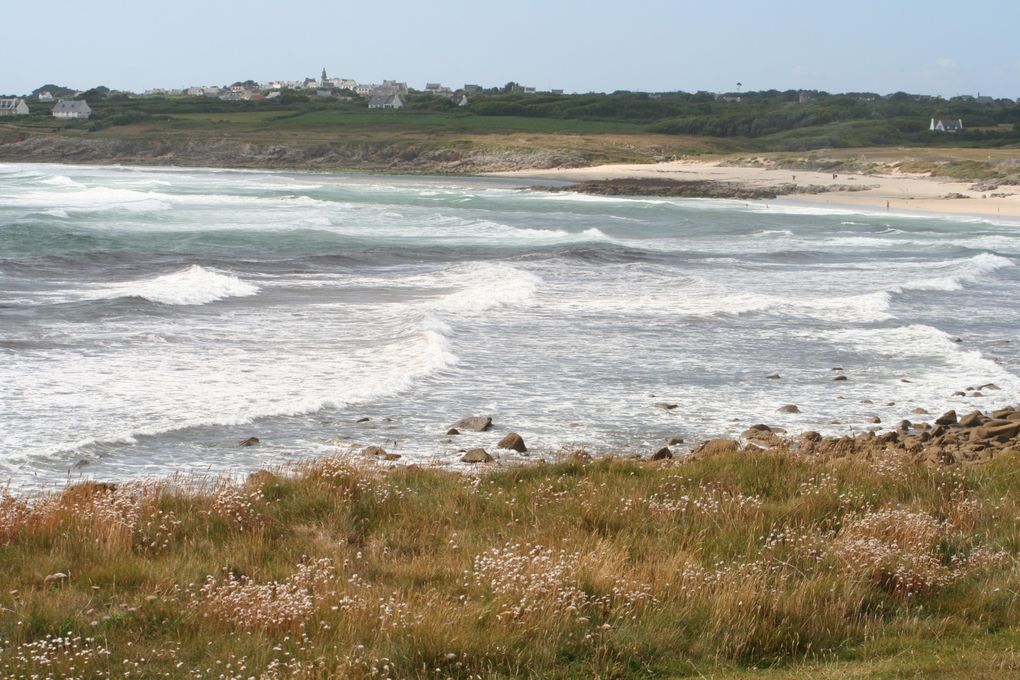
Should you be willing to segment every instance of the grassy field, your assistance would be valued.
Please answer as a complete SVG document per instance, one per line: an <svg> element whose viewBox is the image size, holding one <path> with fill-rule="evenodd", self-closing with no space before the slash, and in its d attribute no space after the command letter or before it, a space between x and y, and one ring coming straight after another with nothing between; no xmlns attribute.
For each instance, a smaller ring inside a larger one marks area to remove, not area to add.
<svg viewBox="0 0 1020 680"><path fill-rule="evenodd" d="M725 451L683 462L577 461L484 471L478 477L413 467L386 470L352 464L350 458L327 459L284 471L255 473L240 485L208 482L199 490L179 482L79 486L34 502L6 494L0 504L0 678L487 678L542 677L880 678L909 677L996 678L1020 674L1020 577L1015 559L1020 549L1020 456L1009 452L982 466L930 467L893 454L875 459L810 459L782 450L756 453Z"/></svg>

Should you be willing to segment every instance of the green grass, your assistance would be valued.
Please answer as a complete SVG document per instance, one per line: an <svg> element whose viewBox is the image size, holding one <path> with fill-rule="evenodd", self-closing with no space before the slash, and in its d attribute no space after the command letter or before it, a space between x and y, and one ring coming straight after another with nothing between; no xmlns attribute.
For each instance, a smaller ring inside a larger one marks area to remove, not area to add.
<svg viewBox="0 0 1020 680"><path fill-rule="evenodd" d="M871 461L809 459L787 452L732 452L662 466L620 461L572 462L485 471L478 477L413 467L383 470L331 458L285 472L253 474L245 485L136 484L110 489L89 484L34 502L4 495L0 507L0 677L326 678L331 677L862 677L1000 677L1018 670L1020 576L1015 566L1020 543L1020 458L1008 453L981 467L929 467L894 453Z"/></svg>

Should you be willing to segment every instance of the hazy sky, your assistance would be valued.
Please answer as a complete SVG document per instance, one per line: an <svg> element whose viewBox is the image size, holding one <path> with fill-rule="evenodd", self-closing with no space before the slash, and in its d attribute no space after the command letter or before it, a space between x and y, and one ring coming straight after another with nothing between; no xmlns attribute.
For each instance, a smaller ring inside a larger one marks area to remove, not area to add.
<svg viewBox="0 0 1020 680"><path fill-rule="evenodd" d="M42 2L1 1L5 56L0 65L0 93L25 93L49 81L81 89L99 85L138 91L150 88L316 77L325 64L330 75L369 83L394 78L420 89L425 83L501 85L511 80L543 89L560 88L570 91L664 90L733 90L740 81L745 89L819 89L831 91L919 92L947 96L982 93L998 97L1020 98L1020 0L960 3L947 0L760 1L696 0L542 0L436 0L355 2L339 0L246 1L49 0Z"/></svg>

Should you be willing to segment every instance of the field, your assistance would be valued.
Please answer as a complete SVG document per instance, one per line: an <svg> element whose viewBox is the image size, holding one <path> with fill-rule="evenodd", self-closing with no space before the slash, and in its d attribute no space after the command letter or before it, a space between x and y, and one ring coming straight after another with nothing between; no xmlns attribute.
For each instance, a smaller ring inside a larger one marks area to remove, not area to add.
<svg viewBox="0 0 1020 680"><path fill-rule="evenodd" d="M561 462L462 475L433 469L372 467L346 456L250 476L238 486L222 481L79 485L33 503L9 494L0 500L0 676L7 678L322 678L339 677L492 678L535 677L881 678L904 677L997 678L1020 673L1020 577L1015 560L1020 549L1020 453L1005 452L986 465L946 466L917 463L907 456L816 458L781 450L753 452L724 449L683 462L588 461L581 455Z"/></svg>

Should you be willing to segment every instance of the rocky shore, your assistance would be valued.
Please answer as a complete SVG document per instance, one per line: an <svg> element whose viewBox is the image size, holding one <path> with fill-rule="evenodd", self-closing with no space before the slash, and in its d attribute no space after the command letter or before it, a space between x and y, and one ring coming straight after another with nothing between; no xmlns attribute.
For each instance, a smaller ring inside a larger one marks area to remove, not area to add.
<svg viewBox="0 0 1020 680"><path fill-rule="evenodd" d="M786 195L808 195L835 192L852 192L865 191L871 188L867 185L840 184L836 185L798 184L794 182L785 182L762 186L745 182L709 180L679 180L664 178L616 178L612 179L582 181L566 187L533 187L537 190L578 192L592 195L615 196L644 196L686 198L702 198L748 200L774 199Z"/></svg>
<svg viewBox="0 0 1020 680"><path fill-rule="evenodd" d="M589 164L584 157L567 149L541 149L509 148L505 149L459 148L453 145L438 146L410 141L351 143L259 143L228 139L205 139L78 137L51 135L10 134L0 139L0 162L68 163L252 169L278 169L334 171L343 170L413 173L450 173L465 174L537 169L582 167Z"/></svg>
<svg viewBox="0 0 1020 680"><path fill-rule="evenodd" d="M835 458L855 455L867 459L886 453L905 453L918 462L940 464L978 464L987 462L1006 452L1020 453L1020 406L1011 406L985 413L976 410L962 416L951 410L929 422L902 420L893 429L863 432L852 436L824 436L811 431L791 436L782 428L761 424L754 425L745 431L740 439L716 439L699 444L690 454L695 457L730 450L753 450L781 448L809 456Z"/></svg>

